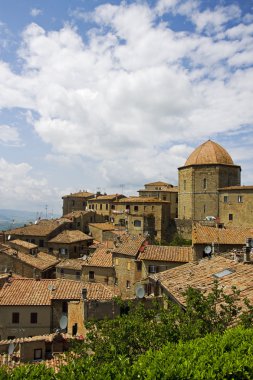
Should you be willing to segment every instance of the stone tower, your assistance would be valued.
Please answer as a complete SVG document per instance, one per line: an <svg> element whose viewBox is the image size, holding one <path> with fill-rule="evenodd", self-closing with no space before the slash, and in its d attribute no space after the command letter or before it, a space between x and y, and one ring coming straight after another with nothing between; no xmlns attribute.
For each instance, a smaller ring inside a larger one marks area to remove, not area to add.
<svg viewBox="0 0 253 380"><path fill-rule="evenodd" d="M179 219L203 220L207 216L219 216L219 203L218 188L240 185L240 180L241 167L234 164L232 158L224 148L215 142L208 140L194 150L187 160L184 166L179 168L179 192L178 196L179 208Z"/></svg>

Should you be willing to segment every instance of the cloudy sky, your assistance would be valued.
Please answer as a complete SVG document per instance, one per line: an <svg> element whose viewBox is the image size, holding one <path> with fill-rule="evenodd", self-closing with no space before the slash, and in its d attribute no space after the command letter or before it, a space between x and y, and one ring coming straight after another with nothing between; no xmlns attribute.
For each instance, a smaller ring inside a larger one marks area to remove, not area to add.
<svg viewBox="0 0 253 380"><path fill-rule="evenodd" d="M9 0L0 3L0 208L7 208L43 211L47 203L49 210L61 211L61 195L81 190L133 194L147 182L160 179L177 185L177 167L181 166L194 148L209 138L215 140L226 148L236 163L242 166L242 184L253 184L253 1L213 0L149 0L145 1L61 0Z"/></svg>

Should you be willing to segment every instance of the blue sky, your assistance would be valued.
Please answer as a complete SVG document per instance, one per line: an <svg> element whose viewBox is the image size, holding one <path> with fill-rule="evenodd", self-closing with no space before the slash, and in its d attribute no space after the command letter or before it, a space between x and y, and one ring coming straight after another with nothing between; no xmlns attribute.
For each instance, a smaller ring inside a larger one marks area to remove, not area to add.
<svg viewBox="0 0 253 380"><path fill-rule="evenodd" d="M163 180L177 185L177 168L182 165L195 147L210 138L224 146L237 164L242 165L242 184L253 184L253 9L252 1L176 0L138 1L62 0L24 1L9 0L0 4L0 201L1 208L14 208L44 212L46 203L50 211L61 212L61 195L81 190L100 191L111 193L121 192L123 187L125 194L133 194L147 182Z"/></svg>

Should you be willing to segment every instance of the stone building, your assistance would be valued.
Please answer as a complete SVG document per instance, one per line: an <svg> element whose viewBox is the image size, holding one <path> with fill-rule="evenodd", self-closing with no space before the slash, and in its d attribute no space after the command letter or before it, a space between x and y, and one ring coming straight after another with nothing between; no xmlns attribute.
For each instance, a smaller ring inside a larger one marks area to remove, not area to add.
<svg viewBox="0 0 253 380"><path fill-rule="evenodd" d="M187 160L184 166L179 168L179 219L202 220L208 216L219 217L219 193L218 189L226 187L236 186L240 185L240 179L241 167L234 164L233 160L226 150L218 144L209 140L194 150Z"/></svg>
<svg viewBox="0 0 253 380"><path fill-rule="evenodd" d="M142 279L147 278L150 274L162 272L169 269L182 265L191 261L193 257L192 252L192 247L165 246L147 245L144 249L139 255L137 261L141 263L142 269Z"/></svg>
<svg viewBox="0 0 253 380"><path fill-rule="evenodd" d="M81 231L77 230L65 230L60 233L50 240L48 241L47 245L49 253L60 258L66 258L71 259L78 258L84 255L87 255L89 251L89 245L93 244L93 239L91 236L87 235Z"/></svg>
<svg viewBox="0 0 253 380"><path fill-rule="evenodd" d="M144 197L157 198L161 200L170 202L170 206L171 218L177 218L178 216L178 189L177 187L165 182L160 181L156 181L158 182L154 182L143 185L146 188L138 190L139 195L140 197Z"/></svg>
<svg viewBox="0 0 253 380"><path fill-rule="evenodd" d="M87 206L90 210L94 210L98 215L102 215L104 217L104 221L110 221L112 216L112 213L115 208L114 203L123 198L125 198L125 196L121 194L116 194L108 195L104 194L106 195L98 195L95 197L88 200L88 206Z"/></svg>
<svg viewBox="0 0 253 380"><path fill-rule="evenodd" d="M116 275L115 268L113 264L113 256L111 250L104 248L97 248L94 253L91 254L84 262L82 266L82 281L88 283L86 282L101 283L111 285L115 285L115 281Z"/></svg>
<svg viewBox="0 0 253 380"><path fill-rule="evenodd" d="M59 218L60 219L48 220L40 220L35 224L28 225L23 227L13 229L13 230L4 231L4 241L7 242L15 239L19 239L36 245L43 251L47 252L47 242L54 237L64 230L70 228L71 221L67 219Z"/></svg>
<svg viewBox="0 0 253 380"><path fill-rule="evenodd" d="M12 272L20 276L30 278L55 278L55 267L59 261L57 258L44 252L39 251L36 245L19 240L14 240L8 244L0 244L0 272Z"/></svg>
<svg viewBox="0 0 253 380"><path fill-rule="evenodd" d="M79 230L87 234L89 233L89 223L96 223L103 222L104 220L103 216L98 214L94 211L92 210L88 210L90 211L72 211L71 213L64 215L64 219L69 221L71 223L69 228L73 229L74 230Z"/></svg>
<svg viewBox="0 0 253 380"><path fill-rule="evenodd" d="M127 231L130 235L139 235L148 234L151 240L167 240L169 224L170 224L170 203L156 198L142 197L127 197L129 198L124 198L115 203L115 209L113 212L113 221L116 226L122 226L126 227Z"/></svg>
<svg viewBox="0 0 253 380"><path fill-rule="evenodd" d="M87 206L87 203L88 199L93 198L95 194L85 191L79 191L79 192L66 195L62 197L63 201L63 215L68 214L74 211L85 211Z"/></svg>
<svg viewBox="0 0 253 380"><path fill-rule="evenodd" d="M241 226L246 227L253 227L253 186L232 186L219 189L219 222L229 227L237 227Z"/></svg>

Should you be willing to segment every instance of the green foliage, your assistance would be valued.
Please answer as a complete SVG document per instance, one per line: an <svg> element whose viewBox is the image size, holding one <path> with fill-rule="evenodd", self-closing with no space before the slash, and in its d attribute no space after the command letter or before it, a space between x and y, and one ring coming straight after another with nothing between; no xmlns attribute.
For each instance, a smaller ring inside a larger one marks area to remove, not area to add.
<svg viewBox="0 0 253 380"><path fill-rule="evenodd" d="M192 241L190 240L184 239L180 234L176 234L173 236L173 240L167 245L174 246L190 246L192 245Z"/></svg>
<svg viewBox="0 0 253 380"><path fill-rule="evenodd" d="M231 288L230 294L225 293L215 280L212 290L209 294L205 294L198 289L188 288L184 294L185 298L185 308L183 309L176 304L166 300L168 307L164 309L158 302L154 302L153 307L147 307L145 299L137 304L129 303L129 314L116 317L114 320L106 320L88 323L89 332L85 342L73 347L74 353L69 357L68 364L61 367L58 374L42 365L24 365L7 372L4 368L0 368L0 379L59 379L78 380L142 379L253 379L253 328L244 329L252 325L253 317L253 306L245 299L247 310L241 313L241 308L236 305L240 294L235 288ZM240 327L227 329L227 327L238 322L242 323ZM120 304L125 305L121 299Z"/></svg>

